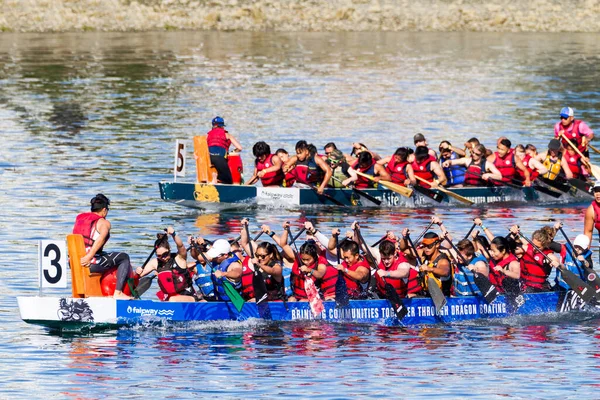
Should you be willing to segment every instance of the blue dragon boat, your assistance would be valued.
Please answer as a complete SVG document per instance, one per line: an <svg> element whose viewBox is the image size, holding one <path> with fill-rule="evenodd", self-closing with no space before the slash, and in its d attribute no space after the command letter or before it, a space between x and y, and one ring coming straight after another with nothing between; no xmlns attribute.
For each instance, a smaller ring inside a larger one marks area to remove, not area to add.
<svg viewBox="0 0 600 400"><path fill-rule="evenodd" d="M191 208L204 208L220 204L257 205L286 207L322 205L332 205L352 207L417 207L444 204L456 205L461 203L444 192L432 189L429 196L415 190L411 197L405 197L384 187L360 190L361 194L352 189L342 188L327 188L322 195L310 188L289 187L291 188L199 183L159 182L160 195L163 200ZM566 192L558 192L546 187L543 192L532 187L522 188L507 186L473 187L453 188L452 192L465 198L477 205L507 203L528 203L533 202L543 204L578 203L590 200L590 193L577 189ZM554 191L552 196L545 192ZM431 199L431 195L435 196L438 200Z"/></svg>
<svg viewBox="0 0 600 400"><path fill-rule="evenodd" d="M346 322L395 326L423 325L504 318L514 315L539 315L548 313L565 312L580 308L571 296L561 296L557 291L532 294L524 294L511 301L500 295L492 304L487 304L482 298L472 296L447 298L447 303L438 314L431 298L416 298L403 300L409 312L402 320L398 320L388 300L354 300L346 307L338 308L333 301L324 302L324 311L316 316L312 314L309 304L305 302L271 302L258 306L254 303L245 303L240 312L230 302L202 302L196 303L164 302L149 300L118 300L108 297L69 298L65 297L17 297L21 317L25 322L43 326L53 331L67 331L100 330L140 324L163 324L217 321L243 321L255 318L276 321L303 321Z"/></svg>

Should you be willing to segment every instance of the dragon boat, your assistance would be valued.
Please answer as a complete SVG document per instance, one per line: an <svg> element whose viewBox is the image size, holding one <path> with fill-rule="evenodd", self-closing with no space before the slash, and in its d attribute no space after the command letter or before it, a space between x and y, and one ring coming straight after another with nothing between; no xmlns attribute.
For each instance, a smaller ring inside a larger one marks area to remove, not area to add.
<svg viewBox="0 0 600 400"><path fill-rule="evenodd" d="M409 198L383 186L377 188L356 190L347 188L327 188L322 195L312 188L290 187L291 188L199 183L163 182L159 182L160 195L163 200L187 207L198 208L207 208L212 205L225 204L279 206L287 207L302 206L327 205L355 207L414 207L447 204L463 204L447 193L437 190L430 190L425 193L415 190ZM547 186L538 185L537 187L515 187L509 186L452 188L451 192L466 199L475 205L507 203L580 203L590 199L590 193L585 186L583 190L572 185L566 193Z"/></svg>
<svg viewBox="0 0 600 400"><path fill-rule="evenodd" d="M431 298L414 298L403 300L409 313L399 322L388 300L351 300L347 307L337 307L335 301L326 301L322 312L314 317L308 302L270 302L265 304L245 303L239 312L230 302L203 302L195 303L163 302L151 300L118 300L108 297L71 298L67 297L17 297L21 317L25 322L43 326L53 331L74 331L111 329L139 324L166 324L214 321L242 321L254 318L272 321L304 321L345 322L397 326L423 325L502 318L514 315L537 315L567 311L580 308L576 303L577 297L560 295L557 291L522 295L515 301L510 301L503 296L498 296L493 303L487 304L482 298L471 296L447 298L447 304L437 313Z"/></svg>

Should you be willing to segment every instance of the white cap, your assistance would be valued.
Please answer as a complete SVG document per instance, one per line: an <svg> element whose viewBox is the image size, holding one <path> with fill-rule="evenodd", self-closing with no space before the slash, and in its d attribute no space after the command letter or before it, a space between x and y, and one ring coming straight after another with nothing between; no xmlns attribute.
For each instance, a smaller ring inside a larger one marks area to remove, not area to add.
<svg viewBox="0 0 600 400"><path fill-rule="evenodd" d="M574 246L580 246L583 250L588 249L588 248L590 244L590 242L589 237L583 234L579 234L575 239L573 243Z"/></svg>
<svg viewBox="0 0 600 400"><path fill-rule="evenodd" d="M231 245L227 240L223 239L217 239L213 244L211 248L206 253L207 259L211 260L220 256L230 253L231 249Z"/></svg>

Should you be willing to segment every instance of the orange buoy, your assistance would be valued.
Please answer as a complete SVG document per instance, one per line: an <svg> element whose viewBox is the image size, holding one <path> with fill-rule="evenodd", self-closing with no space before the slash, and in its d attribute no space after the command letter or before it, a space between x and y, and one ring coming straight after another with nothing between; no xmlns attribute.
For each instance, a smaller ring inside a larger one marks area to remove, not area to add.
<svg viewBox="0 0 600 400"><path fill-rule="evenodd" d="M230 152L228 155L228 165L231 172L233 184L243 184L243 165L241 157L239 152Z"/></svg>
<svg viewBox="0 0 600 400"><path fill-rule="evenodd" d="M101 289L103 296L113 296L114 292L116 288L117 277L117 267L111 269L104 272L100 280ZM123 289L123 293L131 297L131 291L128 284L126 283ZM139 278L132 272L129 277L134 279L134 286L138 286Z"/></svg>

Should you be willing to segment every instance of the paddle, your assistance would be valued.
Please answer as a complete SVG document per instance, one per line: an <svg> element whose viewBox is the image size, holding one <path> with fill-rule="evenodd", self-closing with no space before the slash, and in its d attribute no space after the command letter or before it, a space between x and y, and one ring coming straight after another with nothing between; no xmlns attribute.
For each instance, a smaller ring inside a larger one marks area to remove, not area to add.
<svg viewBox="0 0 600 400"><path fill-rule="evenodd" d="M464 237L463 239L468 239L469 236L477 225L474 222L471 227L467 233Z"/></svg>
<svg viewBox="0 0 600 400"><path fill-rule="evenodd" d="M378 183L399 194L405 197L412 197L413 190L409 188L403 186L389 181L383 180L379 180ZM372 176L359 171L355 171L357 175L358 175L373 181L377 180Z"/></svg>
<svg viewBox="0 0 600 400"><path fill-rule="evenodd" d="M419 185L414 185L413 188L415 191L425 196L430 198L439 203L443 201L444 197L442 193L429 189Z"/></svg>
<svg viewBox="0 0 600 400"><path fill-rule="evenodd" d="M376 247L378 245L387 238L387 232L383 237L378 240L373 244L372 243L371 247Z"/></svg>
<svg viewBox="0 0 600 400"><path fill-rule="evenodd" d="M600 150L594 146L590 143L588 141L587 146L592 149L595 153L600 154Z"/></svg>
<svg viewBox="0 0 600 400"><path fill-rule="evenodd" d="M223 287L227 295L234 306L239 313L242 309L245 301L233 286L226 278L222 278ZM212 263L208 260L203 251L198 251L204 260L207 266L213 271L214 267Z"/></svg>
<svg viewBox="0 0 600 400"><path fill-rule="evenodd" d="M596 272L582 263L578 263L578 261L574 253L574 247L571 241L561 226L559 230L564 237L568 245L567 249L569 252L575 263L579 264L584 270L587 275L588 282L593 282L596 287L596 293L600 295L600 278Z"/></svg>
<svg viewBox="0 0 600 400"><path fill-rule="evenodd" d="M434 223L432 219L426 227L420 234L417 238L416 241L419 242L422 238L424 236Z"/></svg>
<svg viewBox="0 0 600 400"><path fill-rule="evenodd" d="M490 304L498 297L498 292L495 286L491 284L490 280L486 276L474 270L472 270L473 275L475 284L479 290L486 303ZM468 268L468 263L458 249L452 242L446 234L445 239L451 246L460 258L462 262L462 266L458 263L459 268ZM473 223L473 228L475 225ZM468 236L470 233L466 235Z"/></svg>
<svg viewBox="0 0 600 400"><path fill-rule="evenodd" d="M265 232L262 231L262 230L258 232L258 233L252 240L256 242ZM238 235L238 237L234 239L229 241L230 243L231 244L237 242L239 242L241 238L241 235ZM249 239L249 236L248 237Z"/></svg>
<svg viewBox="0 0 600 400"><path fill-rule="evenodd" d="M319 193L317 188L313 185L309 184L308 186L318 195L316 196L322 197L328 200L334 204L340 206L345 206L345 204L344 204L333 197L326 193Z"/></svg>
<svg viewBox="0 0 600 400"><path fill-rule="evenodd" d="M382 201L361 190L351 186L352 191L357 194L374 203L378 205L381 205ZM333 176L332 175L332 179L342 184L344 184L337 177ZM347 184L346 187L348 187Z"/></svg>
<svg viewBox="0 0 600 400"><path fill-rule="evenodd" d="M592 164L591 163L588 158L585 157L578 148L574 145L572 141L567 138L564 134L565 133L561 133L561 137L580 155L581 159L581 160L589 169L592 174L595 178L596 180L600 180L600 167L597 166Z"/></svg>
<svg viewBox="0 0 600 400"><path fill-rule="evenodd" d="M324 310L324 306L314 283L311 276L306 275L304 281L304 289L308 299L310 307L314 317L318 315ZM300 268L302 265L297 246L295 242L291 244L294 245L296 262L298 263L298 269L301 273ZM288 237L293 237L289 224L286 228L288 232ZM318 269L318 258L315 262Z"/></svg>
<svg viewBox="0 0 600 400"><path fill-rule="evenodd" d="M338 276L336 281L335 292L335 299L337 307L345 307L349 305L349 296L346 283L343 272L340 270L338 270ZM334 236L335 237L335 241L337 260L339 266L341 259L341 250L339 246L339 233Z"/></svg>
<svg viewBox="0 0 600 400"><path fill-rule="evenodd" d="M586 304L595 305L595 290L587 283L582 280L578 277L572 272L567 269L561 268L559 267L561 271L563 279L569 286ZM538 252L543 255L544 259L549 263L553 262L542 250L520 232L519 231L519 236L525 240Z"/></svg>
<svg viewBox="0 0 600 400"><path fill-rule="evenodd" d="M433 277L429 276L427 279L427 287L430 295L434 303L438 315L440 312L447 303L447 300L437 283ZM409 247L411 248L417 262L417 266L421 267L422 263L417 250L409 235L406 235L406 239L409 243ZM425 275L424 271L420 271L421 276L424 281Z"/></svg>
<svg viewBox="0 0 600 400"><path fill-rule="evenodd" d="M254 292L254 296L257 304L267 301L268 295L266 286L263 275L258 264L257 263L254 267L252 282ZM251 260L255 258L255 256L252 242L248 242ZM245 224L244 227L248 238L250 237L248 225L249 224Z"/></svg>
<svg viewBox="0 0 600 400"><path fill-rule="evenodd" d="M455 193L441 186L437 186L436 189L466 204L467 204L471 205L475 203L471 200ZM428 181L418 176L414 177L421 182L422 182L432 186L433 182Z"/></svg>
<svg viewBox="0 0 600 400"><path fill-rule="evenodd" d="M392 306L396 315L398 320L400 321L407 315L408 311L402 300L398 294L393 286L383 277L381 277L385 285L386 297ZM375 271L375 273L379 269L375 259L372 254L370 249L363 237L360 230L357 226L355 230L360 243L364 245L367 257L367 260L370 265Z"/></svg>
<svg viewBox="0 0 600 400"><path fill-rule="evenodd" d="M302 228L292 239L291 236L289 236L291 233L288 228L288 237L291 238L291 242L288 244L293 245L298 238L306 229L307 228L303 227Z"/></svg>

